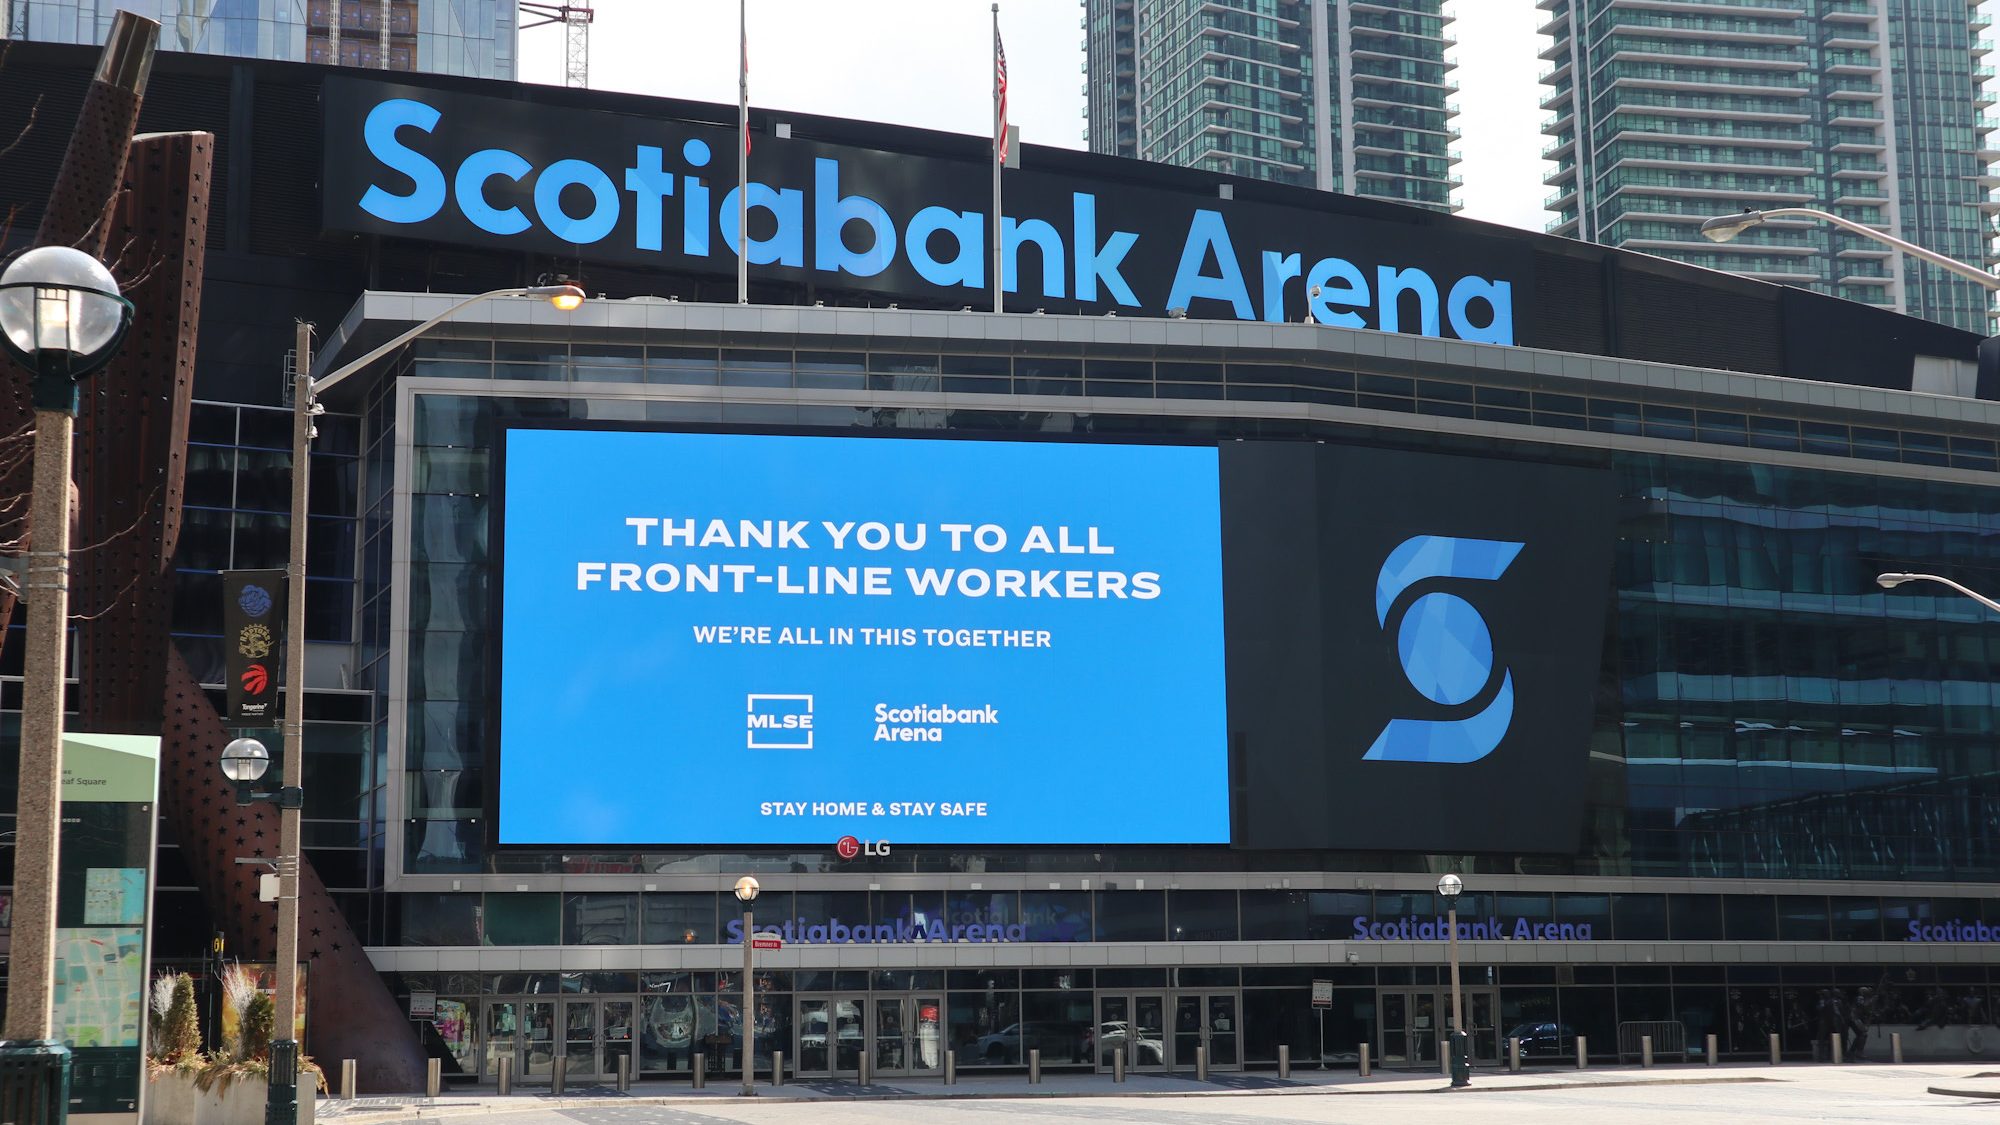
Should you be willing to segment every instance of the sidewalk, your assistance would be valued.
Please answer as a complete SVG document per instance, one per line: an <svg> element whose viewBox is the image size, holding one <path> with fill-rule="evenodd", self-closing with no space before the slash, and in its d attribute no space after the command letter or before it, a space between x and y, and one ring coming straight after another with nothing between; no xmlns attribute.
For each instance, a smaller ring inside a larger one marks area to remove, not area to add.
<svg viewBox="0 0 2000 1125"><path fill-rule="evenodd" d="M1295 1071L1288 1081L1268 1072L1213 1074L1207 1083L1190 1076L1132 1075L1122 1084L1098 1074L1052 1074L1032 1086L1025 1075L963 1077L950 1087L938 1079L899 1079L866 1085L840 1080L789 1081L779 1088L760 1081L757 1101L987 1099L1424 1094L1450 1092L1448 1080L1437 1074L1380 1071L1365 1080L1351 1071ZM1879 1080L1887 1076L1907 1077L1914 1088L1946 1093L1941 1087L1992 1087L1992 1096L2000 1100L2000 1072L1968 1076L1971 1065L1873 1065L1864 1063L1837 1067L1802 1063L1773 1067L1766 1065L1566 1068L1544 1067L1513 1073L1476 1070L1470 1087L1455 1093L1472 1094L1585 1087L1799 1081L1809 1076L1818 1081ZM521 1089L503 1098L492 1085L453 1088L436 1099L411 1096L320 1101L318 1118L356 1124L415 1115L438 1118L528 1110L554 1110L619 1104L686 1105L740 1102L740 1080L731 1076L697 1090L682 1080L635 1082L628 1094L607 1086L578 1087L556 1097L543 1088Z"/></svg>

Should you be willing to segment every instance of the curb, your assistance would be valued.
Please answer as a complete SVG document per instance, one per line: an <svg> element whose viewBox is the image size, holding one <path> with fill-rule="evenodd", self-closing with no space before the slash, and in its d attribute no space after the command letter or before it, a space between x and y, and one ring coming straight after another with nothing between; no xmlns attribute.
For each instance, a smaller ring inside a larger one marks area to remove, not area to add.
<svg viewBox="0 0 2000 1125"><path fill-rule="evenodd" d="M367 1110L351 1114L320 1114L323 1120L361 1125L414 1117L441 1118L475 1113L492 1114L542 1110L555 1112L600 1107L786 1104L837 1104L867 1102L1033 1100L1119 1098L1142 1099L1233 1097L1366 1096L1421 1095L1443 1093L1503 1093L1671 1085L1703 1085L1777 1082L1782 1080L1756 1076L1698 1076L1700 1077L1556 1082L1494 1086L1471 1086L1458 1091L1448 1086L1418 1089L1358 1089L1336 1086L1302 1086L1256 1089L1197 1089L1180 1091L1041 1091L858 1094L809 1097L763 1094L753 1098L726 1095L559 1098L524 1095L504 1102L414 1103L406 1107ZM1969 1096L2000 1098L2000 1094L1982 1094Z"/></svg>

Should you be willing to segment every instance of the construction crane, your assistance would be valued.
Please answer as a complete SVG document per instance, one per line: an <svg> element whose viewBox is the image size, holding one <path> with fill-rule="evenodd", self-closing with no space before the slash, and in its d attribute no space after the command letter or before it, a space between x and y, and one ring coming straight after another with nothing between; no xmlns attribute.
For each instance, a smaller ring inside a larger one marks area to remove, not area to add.
<svg viewBox="0 0 2000 1125"><path fill-rule="evenodd" d="M587 89L589 81L589 27L595 16L589 3L572 2L530 2L523 0L518 9L526 16L541 17L533 21L521 24L521 30L557 23L564 24L566 31L564 86Z"/></svg>

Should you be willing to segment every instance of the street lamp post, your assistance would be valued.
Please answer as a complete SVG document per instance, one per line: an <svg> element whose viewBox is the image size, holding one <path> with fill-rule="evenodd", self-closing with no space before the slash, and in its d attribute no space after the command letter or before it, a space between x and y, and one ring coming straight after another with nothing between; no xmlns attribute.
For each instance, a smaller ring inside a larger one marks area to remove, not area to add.
<svg viewBox="0 0 2000 1125"><path fill-rule="evenodd" d="M1746 230L1775 218L1813 218L1888 245L1992 290L2000 290L2000 277L1929 249L1829 211L1805 207L1782 207L1758 211L1750 211L1714 217L1703 222L1700 233L1717 244L1731 241Z"/></svg>
<svg viewBox="0 0 2000 1125"><path fill-rule="evenodd" d="M1466 1056L1467 1041L1462 1017L1456 900L1463 888L1463 881L1458 875L1447 873L1437 883L1437 893L1447 901L1448 911L1449 951L1452 1023L1449 1043L1451 1084L1454 1089L1469 1086L1469 1068Z"/></svg>
<svg viewBox="0 0 2000 1125"><path fill-rule="evenodd" d="M743 1046L741 1095L755 1096L753 1061L755 1032L753 962L753 905L760 891L760 885L754 877L744 876L735 883L734 894L744 908L742 935L743 953L743 998L741 1020Z"/></svg>
<svg viewBox="0 0 2000 1125"><path fill-rule="evenodd" d="M305 572L310 443L315 434L312 419L323 412L316 396L474 305L496 297L522 296L548 299L559 311L573 311L585 300L584 290L566 282L495 290L471 296L316 380L311 373L311 325L297 324L293 400L292 478L285 638L282 782L277 794L280 813L278 924L274 1008L276 1038L272 1040L266 1111L266 1125L291 1125L297 1114L298 1044L295 1038L296 1019L299 840L305 671Z"/></svg>
<svg viewBox="0 0 2000 1125"><path fill-rule="evenodd" d="M1878 575L1876 581L1883 589L1892 589L1909 582L1929 582L1945 586L1995 612L2000 614L2000 601L1981 594L1954 580L1942 576L1924 573L1889 572Z"/></svg>
<svg viewBox="0 0 2000 1125"><path fill-rule="evenodd" d="M29 605L24 657L11 947L0 1086L5 1110L22 1113L20 1120L64 1120L67 1114L69 1054L52 1035L54 933L62 773L61 758L67 654L68 567L73 427L79 404L78 382L108 363L131 320L132 308L103 264L81 250L50 245L24 252L0 272L0 347L30 371L34 419L33 467L29 519L31 540L22 592Z"/></svg>

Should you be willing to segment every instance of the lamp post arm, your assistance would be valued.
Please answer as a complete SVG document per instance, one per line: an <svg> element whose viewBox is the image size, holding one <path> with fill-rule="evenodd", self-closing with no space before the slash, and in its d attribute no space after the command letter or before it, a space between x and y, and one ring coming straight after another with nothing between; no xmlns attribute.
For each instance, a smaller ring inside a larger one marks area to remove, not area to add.
<svg viewBox="0 0 2000 1125"><path fill-rule="evenodd" d="M2000 601L1982 594L1954 580L1938 575L1913 573L1896 576L1908 581L1923 581L1943 585L1982 605L1995 613L2000 615Z"/></svg>
<svg viewBox="0 0 2000 1125"><path fill-rule="evenodd" d="M530 291L528 287L516 287L477 294L460 301L441 313L409 329L357 358L322 376L312 380L311 389L313 395L318 396L345 379L405 345L440 324L453 318L472 305L497 297L527 295Z"/></svg>
<svg viewBox="0 0 2000 1125"><path fill-rule="evenodd" d="M1780 207L1760 212L1763 219L1789 217L1815 218L1848 231L1894 247L1906 253L1979 284L1990 290L2000 290L2000 277L1937 252L1828 211L1804 207Z"/></svg>

